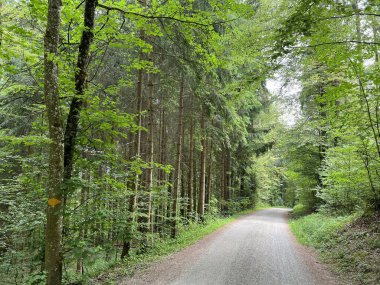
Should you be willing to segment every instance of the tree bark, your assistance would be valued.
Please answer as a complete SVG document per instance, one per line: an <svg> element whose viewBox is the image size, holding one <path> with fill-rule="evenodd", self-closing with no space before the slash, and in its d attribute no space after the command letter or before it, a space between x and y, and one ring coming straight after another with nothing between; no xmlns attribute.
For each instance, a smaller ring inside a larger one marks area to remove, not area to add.
<svg viewBox="0 0 380 285"><path fill-rule="evenodd" d="M202 148L200 162L200 178L198 202L198 212L197 210L199 220L202 221L204 220L204 216L205 194L205 183L206 169L207 143L205 129L205 114L204 110L202 110L201 121L201 127L202 137L201 142Z"/></svg>
<svg viewBox="0 0 380 285"><path fill-rule="evenodd" d="M225 151L224 146L223 144L221 148L220 169L220 211L223 215L225 211Z"/></svg>
<svg viewBox="0 0 380 285"><path fill-rule="evenodd" d="M160 149L159 158L159 163L163 165L166 163L166 128L165 109L163 105L164 104L161 104L160 125L160 136L159 140L160 144L159 149ZM165 224L167 213L167 202L168 196L166 190L165 193L165 197L163 197L161 207L161 211L160 226ZM164 186L166 181L166 174L164 170L160 169L159 170L159 175L158 179L160 184L160 186ZM163 96L161 96L161 103L163 99Z"/></svg>
<svg viewBox="0 0 380 285"><path fill-rule="evenodd" d="M225 166L224 169L225 173L224 174L225 177L224 182L225 183L224 188L225 192L224 196L225 200L225 213L228 213L229 210L228 203L230 201L231 179L231 155L230 150L226 145L225 148L225 158L224 162Z"/></svg>
<svg viewBox="0 0 380 285"><path fill-rule="evenodd" d="M153 185L153 172L154 150L154 146L153 142L154 134L153 126L154 122L153 111L153 87L154 89L153 80L153 74L147 74L147 81L148 109L147 128L148 132L146 138L145 152L146 154L146 162L149 162L151 164L146 170L144 176L144 190L141 194L142 199L139 201L141 218L139 220L139 231L143 234L143 238L141 242L140 249L141 253L145 252L148 245L147 240L145 234L149 231L151 220L150 222L151 208L151 192Z"/></svg>
<svg viewBox="0 0 380 285"><path fill-rule="evenodd" d="M190 102L190 121L189 142L189 165L188 180L188 184L187 199L188 197L187 212L188 218L192 218L193 206L193 202L194 180L194 119L192 113L192 108L193 100L191 95Z"/></svg>
<svg viewBox="0 0 380 285"><path fill-rule="evenodd" d="M80 204L83 205L85 204L87 197L88 190L89 190L87 186L83 186L81 187L80 198ZM81 274L83 274L84 273L83 268L83 253L80 254L82 255L78 258L77 262L76 271ZM86 235L86 226L80 223L79 227L79 231L78 236L80 240L84 240L84 239ZM85 181L90 181L90 171L87 169L83 169L82 179ZM85 219L85 215L89 213L82 213L82 219Z"/></svg>
<svg viewBox="0 0 380 285"><path fill-rule="evenodd" d="M177 225L178 213L178 197L180 193L181 179L181 168L182 146L183 124L183 108L184 86L184 78L182 74L180 86L179 102L178 125L177 150L174 179L173 196L172 216L171 237L176 238L178 231Z"/></svg>
<svg viewBox="0 0 380 285"><path fill-rule="evenodd" d="M136 173L131 188L133 192L130 196L128 200L128 218L127 222L126 235L123 242L123 247L120 259L124 259L128 255L131 248L131 244L133 235L133 224L135 221L135 216L137 201L137 194L139 186L139 181L140 179L139 174ZM143 102L142 97L143 70L139 69L138 72L138 78L136 90L137 100L138 126L141 126L142 122L142 106ZM135 141L134 147L134 151L136 158L139 158L141 153L141 130L139 129L135 136L134 143Z"/></svg>
<svg viewBox="0 0 380 285"><path fill-rule="evenodd" d="M73 161L77 135L80 117L80 113L83 105L83 98L86 86L87 73L89 64L90 49L94 36L93 31L95 23L95 13L97 0L85 0L84 19L84 29L82 33L76 67L75 80L75 86L76 94L72 100L67 120L64 138L64 177L65 181L71 179L73 167Z"/></svg>
<svg viewBox="0 0 380 285"><path fill-rule="evenodd" d="M47 274L46 285L60 285L62 280L62 221L63 199L62 186L64 170L64 144L63 146L64 133L63 124L61 115L59 93L59 85L58 68L55 57L58 52L59 36L62 4L60 0L50 0L48 3L48 16L46 30L44 40L44 91L46 103L49 129L49 137L51 141L49 148L48 190L47 222L45 236L45 269Z"/></svg>
<svg viewBox="0 0 380 285"><path fill-rule="evenodd" d="M208 162L207 173L206 194L205 203L207 206L207 211L210 211L210 205L212 194L212 147L211 140L210 138L208 148L209 158Z"/></svg>

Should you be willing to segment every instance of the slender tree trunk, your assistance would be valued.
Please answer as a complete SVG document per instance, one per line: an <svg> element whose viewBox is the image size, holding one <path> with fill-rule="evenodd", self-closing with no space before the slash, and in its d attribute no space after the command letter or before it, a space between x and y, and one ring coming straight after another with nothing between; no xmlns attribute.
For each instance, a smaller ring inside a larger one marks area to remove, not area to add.
<svg viewBox="0 0 380 285"><path fill-rule="evenodd" d="M120 258L123 259L128 256L131 248L131 244L133 235L133 225L135 221L135 216L137 201L137 196L139 185L139 181L140 179L139 174L136 173L131 188L133 192L130 196L128 200L128 218L127 223L126 234L125 238L123 242L123 247L122 252ZM143 74L143 70L139 69L137 78L138 78L136 91L137 97L137 107L138 121L138 125L141 126L142 122L142 94ZM134 153L136 158L139 158L141 153L141 130L138 130L135 135L134 142Z"/></svg>
<svg viewBox="0 0 380 285"><path fill-rule="evenodd" d="M327 128L326 123L326 110L325 112L326 105L324 96L326 93L323 86L319 86L319 115L320 119L323 123L319 125L319 155L320 165L321 167L324 163L328 146L328 138L326 128ZM318 183L321 188L325 187L322 176L318 172Z"/></svg>
<svg viewBox="0 0 380 285"><path fill-rule="evenodd" d="M224 178L225 186L224 184L225 194L224 196L225 200L225 210L226 214L229 210L228 203L230 201L231 189L231 154L229 149L226 145L225 159L224 164L225 162L225 168L224 166L225 174L224 172L225 180Z"/></svg>
<svg viewBox="0 0 380 285"><path fill-rule="evenodd" d="M194 180L194 119L192 113L192 107L193 99L192 101L193 96L191 96L190 100L190 121L189 142L189 165L188 180L187 199L188 197L187 212L188 218L192 217L193 206L193 202Z"/></svg>
<svg viewBox="0 0 380 285"><path fill-rule="evenodd" d="M207 196L206 194L206 199L205 203L207 204L207 210L210 211L210 205L212 194L212 145L211 140L210 138L209 143L208 149L209 155L207 171L207 185L206 190Z"/></svg>
<svg viewBox="0 0 380 285"><path fill-rule="evenodd" d="M186 197L186 189L185 185L186 181L186 173L184 167L181 167L181 179L180 198L181 196L180 203L180 216L182 217L186 217L187 213L187 202L182 199ZM183 138L182 145L183 147L184 145L184 140ZM186 137L185 136L183 132L182 138ZM182 164L184 164L183 162Z"/></svg>
<svg viewBox="0 0 380 285"><path fill-rule="evenodd" d="M1 20L2 18L1 10L2 12L3 1L0 1L0 48L2 44L3 35L2 22Z"/></svg>
<svg viewBox="0 0 380 285"><path fill-rule="evenodd" d="M173 197L172 216L171 237L176 238L178 231L177 225L178 215L178 206L181 182L181 168L182 146L183 124L183 108L184 86L184 78L182 74L180 86L179 102L178 123L178 128L177 149L174 180L174 185L172 199Z"/></svg>
<svg viewBox="0 0 380 285"><path fill-rule="evenodd" d="M200 222L204 220L204 216L205 194L205 185L206 167L207 145L206 133L205 126L205 114L203 109L201 117L201 125L202 137L201 141L202 147L200 162L200 178L198 202L198 211L197 211Z"/></svg>
<svg viewBox="0 0 380 285"><path fill-rule="evenodd" d="M51 141L49 148L48 193L47 222L45 234L45 269L47 274L46 285L60 285L62 280L62 221L63 199L62 186L64 170L64 145L63 147L64 133L63 124L61 115L59 93L59 87L58 68L55 57L58 52L59 36L61 17L61 0L50 0L48 3L48 13L46 30L44 40L44 90L47 110L49 130L49 137Z"/></svg>
<svg viewBox="0 0 380 285"><path fill-rule="evenodd" d="M224 145L222 145L221 150L221 156L220 161L221 159L220 168L220 210L223 215L225 212L225 152Z"/></svg>
<svg viewBox="0 0 380 285"><path fill-rule="evenodd" d="M74 159L74 153L80 117L80 113L83 106L83 98L86 86L87 73L89 64L90 49L94 36L93 31L95 23L95 13L97 0L85 0L84 19L84 28L82 33L77 61L75 77L75 86L76 94L72 100L66 124L64 139L64 178L66 181L70 179L72 174Z"/></svg>
<svg viewBox="0 0 380 285"><path fill-rule="evenodd" d="M80 196L80 203L83 207L87 198L88 188L89 187L83 186L82 185ZM82 274L84 273L83 268L83 253L80 254L82 255L78 258L77 263L76 270L77 272ZM78 235L80 240L84 240L84 239L86 235L86 226L80 223L79 228L79 233ZM90 180L90 174L88 169L84 169L83 172L82 178L85 182ZM85 214L82 213L82 219L85 218Z"/></svg>
<svg viewBox="0 0 380 285"><path fill-rule="evenodd" d="M148 109L147 128L148 130L146 144L146 161L151 164L146 170L144 177L145 183L145 193L142 193L142 203L138 202L141 206L142 204L140 213L142 214L141 219L139 219L139 228L140 232L144 235L148 232L150 227L151 203L151 192L153 185L153 172L154 150L154 146L153 142L154 136L154 131L153 127L154 123L153 104L153 87L154 89L153 80L153 74L147 74L147 82L148 104ZM140 246L140 251L145 252L147 245L147 241L145 235Z"/></svg>
<svg viewBox="0 0 380 285"><path fill-rule="evenodd" d="M160 148L159 160L160 164L164 165L166 162L165 152L166 148L166 130L165 109L162 102L163 100L163 96L161 96L161 105L160 126L160 145L159 150ZM166 191L164 191L165 195L163 198L162 196L161 211L160 226L165 224L167 213L167 202L168 196ZM160 169L159 171L159 175L158 179L161 186L164 186L166 182L166 175L164 170Z"/></svg>
<svg viewBox="0 0 380 285"><path fill-rule="evenodd" d="M197 162L196 164L197 160L195 155L194 158L194 165L193 163L194 173L193 190L193 213L196 213L197 211L197 196L198 198L197 191Z"/></svg>

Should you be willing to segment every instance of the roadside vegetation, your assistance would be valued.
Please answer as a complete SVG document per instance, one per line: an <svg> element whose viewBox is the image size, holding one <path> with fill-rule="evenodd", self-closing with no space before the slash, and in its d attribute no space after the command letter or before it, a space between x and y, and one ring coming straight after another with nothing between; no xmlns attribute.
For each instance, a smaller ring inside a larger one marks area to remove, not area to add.
<svg viewBox="0 0 380 285"><path fill-rule="evenodd" d="M363 216L359 214L355 214L342 216L335 216L319 213L315 213L310 215L290 220L290 226L294 234L299 242L304 245L313 247L320 254L321 260L331 265L331 268L344 280L349 284L357 284L376 285L380 283L380 215Z"/></svg>
<svg viewBox="0 0 380 285"><path fill-rule="evenodd" d="M132 276L137 271L145 268L153 262L156 262L169 255L179 251L195 243L206 236L234 221L243 215L250 214L258 210L264 209L270 206L266 205L261 205L253 210L246 210L228 217L210 217L202 224L191 222L189 224L180 226L178 237L175 239L151 237L155 240L151 248L146 252L142 254L138 252L134 251L128 259L124 261L115 260L108 263L104 263L98 267L94 266L94 271L88 276L87 280L79 280L87 284L117 284L117 282L128 276Z"/></svg>

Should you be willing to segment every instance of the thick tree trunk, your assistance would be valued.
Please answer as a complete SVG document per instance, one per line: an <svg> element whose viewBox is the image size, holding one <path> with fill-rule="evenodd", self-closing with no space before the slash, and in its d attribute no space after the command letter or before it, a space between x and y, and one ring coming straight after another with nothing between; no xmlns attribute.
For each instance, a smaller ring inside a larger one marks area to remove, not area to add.
<svg viewBox="0 0 380 285"><path fill-rule="evenodd" d="M200 182L199 186L198 207L198 212L197 210L199 220L202 221L204 220L204 216L205 194L205 189L206 165L207 147L207 143L205 127L205 117L204 110L202 110L201 121L201 127L202 137L201 141L202 147L200 162Z"/></svg>
<svg viewBox="0 0 380 285"><path fill-rule="evenodd" d="M48 16L44 42L44 90L47 110L49 130L49 137L51 141L49 148L48 195L47 220L45 242L45 269L47 274L46 285L60 285L62 280L62 215L63 199L62 186L64 170L64 144L63 146L64 132L60 108L59 89L58 68L55 57L58 52L59 36L61 17L61 0L50 0L48 4Z"/></svg>
<svg viewBox="0 0 380 285"><path fill-rule="evenodd" d="M172 199L173 199L172 214L171 238L176 238L178 231L177 225L178 215L178 206L181 182L181 167L182 147L183 125L183 112L184 82L184 77L182 76L180 85L179 104L178 109L179 107L178 118L178 129L177 148L176 161L175 168L174 183Z"/></svg>

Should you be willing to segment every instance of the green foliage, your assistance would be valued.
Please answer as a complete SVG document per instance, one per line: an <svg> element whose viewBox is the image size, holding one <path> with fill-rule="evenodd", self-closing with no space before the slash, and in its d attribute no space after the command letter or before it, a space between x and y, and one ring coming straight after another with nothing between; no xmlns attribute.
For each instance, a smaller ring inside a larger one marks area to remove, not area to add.
<svg viewBox="0 0 380 285"><path fill-rule="evenodd" d="M316 213L291 221L290 226L293 232L299 241L303 244L307 245L312 246L319 249L326 248L328 244L335 239L337 234L339 230L343 229L347 224L353 221L356 217L355 215L345 216L328 216L320 213Z"/></svg>
<svg viewBox="0 0 380 285"><path fill-rule="evenodd" d="M366 203L369 201L372 194L366 171L359 153L355 146L343 145L345 146L332 148L328 150L326 159L322 173L325 188L320 190L319 197L326 202L325 207L335 212L340 211L352 212L359 209L363 210L367 208Z"/></svg>
<svg viewBox="0 0 380 285"><path fill-rule="evenodd" d="M329 263L336 273L340 274L342 279L359 284L377 284L379 281L378 270L379 272L379 257L375 250L378 248L378 240L379 224L378 213L360 217L360 213L348 216L333 216L318 213L310 215L290 222L291 229L301 243L316 248L319 252L323 261Z"/></svg>
<svg viewBox="0 0 380 285"><path fill-rule="evenodd" d="M307 207L302 204L298 203L300 204L295 205L293 208L291 213L293 218L299 218L299 217L307 215L309 210Z"/></svg>
<svg viewBox="0 0 380 285"><path fill-rule="evenodd" d="M201 224L192 222L186 225L183 225L180 229L180 233L176 239L166 238L160 238L156 235L152 237L154 244L147 253L141 254L133 253L131 257L123 263L109 263L109 267L106 271L104 267L100 267L98 271L90 275L97 276L102 273L97 279L89 279L90 284L108 284L112 282L116 282L121 278L127 275L133 275L137 264L141 267L144 267L154 261L158 261L168 255L178 251L193 244L207 235L232 222L242 215L251 213L255 210L250 209L227 218L214 217L205 220L208 221Z"/></svg>
<svg viewBox="0 0 380 285"><path fill-rule="evenodd" d="M75 145L72 178L64 183L64 243L65 283L87 280L120 259L120 247L130 241L132 256L125 262L132 264L179 249L212 230L220 213L229 214L263 204L294 207L294 215L299 216L319 209L329 213L349 213L380 208L379 85L379 67L377 46L362 43L378 42L378 19L369 13L376 13L376 5L371 1L363 2L359 7L343 2L301 0L293 2L264 0L256 3L244 1L152 1L99 1L96 10L94 36L85 72L84 94L75 89L79 46L84 28L84 2L63 1L59 53L53 57L59 68L60 118L64 129L73 97L83 102ZM39 284L43 279L45 210L49 144L45 102L42 61L44 54L43 37L47 19L47 2L39 0L13 1L2 2L0 14L0 193L0 279L11 282ZM283 80L297 82L301 91L297 99L299 120L292 127L285 127L280 120L282 99L267 91L267 79L277 75ZM205 226L196 225L196 198L192 209L188 209L188 191L190 171L189 152L194 151L194 196L198 198L200 177L199 160L204 147L202 140L207 140L207 190ZM344 223L345 219L327 220L324 228L317 228L317 214L295 228L306 230L304 236L316 231L315 244L325 244L324 236ZM182 135L180 217L171 215L175 178L178 135ZM184 88L184 134L178 134L180 81ZM181 233L178 240L167 240L173 220L177 219ZM203 112L206 126L202 130L198 110ZM190 131L192 127L194 150L190 150ZM139 87L142 95L141 110L138 103ZM85 274L74 272L83 265ZM141 254L151 247L150 255ZM149 154L153 145L153 158Z"/></svg>

